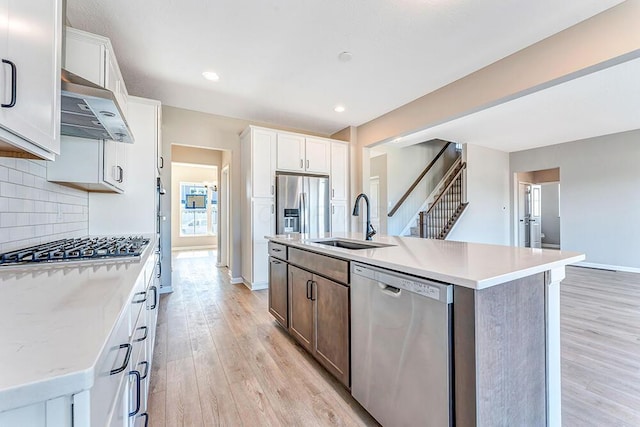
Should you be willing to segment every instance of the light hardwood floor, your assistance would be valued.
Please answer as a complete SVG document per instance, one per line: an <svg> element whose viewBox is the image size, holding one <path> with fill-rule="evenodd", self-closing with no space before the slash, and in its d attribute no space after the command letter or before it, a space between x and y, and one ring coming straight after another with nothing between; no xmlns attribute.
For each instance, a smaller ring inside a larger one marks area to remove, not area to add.
<svg viewBox="0 0 640 427"><path fill-rule="evenodd" d="M174 293L162 296L157 334L149 407L151 426L330 426L337 425L352 426L377 425L340 384L328 374L277 325L267 310L267 291L250 292L244 285L231 285L225 271L215 268L214 252L205 251L175 253L174 262ZM569 267L561 287L562 383L563 426L640 426L640 275Z"/></svg>
<svg viewBox="0 0 640 427"><path fill-rule="evenodd" d="M231 285L225 270L216 269L212 251L177 252L174 258L174 293L161 297L161 303L151 384L149 408L151 426L330 426L364 426L378 424L351 397L348 391L335 380L279 327L267 311L267 291L250 292L244 285Z"/></svg>
<svg viewBox="0 0 640 427"><path fill-rule="evenodd" d="M562 410L563 426L640 426L640 274L607 271L573 267L567 267L567 278L561 283L561 339L562 371Z"/></svg>

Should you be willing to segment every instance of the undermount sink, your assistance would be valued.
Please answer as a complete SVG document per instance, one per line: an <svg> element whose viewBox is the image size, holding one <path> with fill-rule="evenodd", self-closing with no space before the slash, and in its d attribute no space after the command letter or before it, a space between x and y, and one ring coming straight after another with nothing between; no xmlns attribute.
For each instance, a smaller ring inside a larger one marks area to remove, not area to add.
<svg viewBox="0 0 640 427"><path fill-rule="evenodd" d="M375 242L360 242L348 240L334 239L329 240L316 240L311 242L340 248L355 250L366 249L371 249L384 247L395 246L393 245Z"/></svg>

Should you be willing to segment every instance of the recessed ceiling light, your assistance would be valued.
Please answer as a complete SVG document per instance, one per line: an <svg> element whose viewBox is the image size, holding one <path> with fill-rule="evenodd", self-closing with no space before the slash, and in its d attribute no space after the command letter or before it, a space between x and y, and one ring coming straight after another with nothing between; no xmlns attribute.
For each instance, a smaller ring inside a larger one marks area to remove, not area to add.
<svg viewBox="0 0 640 427"><path fill-rule="evenodd" d="M335 105L334 111L340 113L345 111L345 107L342 105L337 105L336 107Z"/></svg>
<svg viewBox="0 0 640 427"><path fill-rule="evenodd" d="M343 51L338 55L338 59L343 62L347 62L351 60L353 55L352 54L352 53L347 51Z"/></svg>
<svg viewBox="0 0 640 427"><path fill-rule="evenodd" d="M209 71L206 71L202 73L202 74L205 79L212 81L217 81L219 80L219 76L217 73Z"/></svg>
<svg viewBox="0 0 640 427"><path fill-rule="evenodd" d="M391 141L391 142L395 144L397 144L401 142L401 138L397 138Z"/></svg>

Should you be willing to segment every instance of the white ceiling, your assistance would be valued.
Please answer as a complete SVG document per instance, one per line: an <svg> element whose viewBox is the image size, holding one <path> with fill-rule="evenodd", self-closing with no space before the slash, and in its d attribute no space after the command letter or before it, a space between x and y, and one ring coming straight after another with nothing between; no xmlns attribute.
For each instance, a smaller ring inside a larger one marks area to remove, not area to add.
<svg viewBox="0 0 640 427"><path fill-rule="evenodd" d="M401 138L399 142L386 144L392 147L401 147L437 138L462 143L471 143L508 152L519 151L532 148L616 133L640 128L640 58L636 58L532 93Z"/></svg>
<svg viewBox="0 0 640 427"><path fill-rule="evenodd" d="M347 126L362 124L617 4L622 0L404 0L208 0L68 0L68 20L75 27L106 36L111 39L130 93L161 100L163 104L326 134L330 134ZM221 75L218 83L207 82L200 73L210 69ZM351 51L354 57L348 62L338 61L338 53ZM336 103L347 107L344 113L333 112Z"/></svg>

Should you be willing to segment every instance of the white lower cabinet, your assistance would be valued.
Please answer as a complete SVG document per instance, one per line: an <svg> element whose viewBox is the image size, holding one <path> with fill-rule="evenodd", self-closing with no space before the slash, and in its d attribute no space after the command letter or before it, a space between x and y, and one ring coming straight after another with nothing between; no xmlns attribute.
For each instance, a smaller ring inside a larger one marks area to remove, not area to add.
<svg viewBox="0 0 640 427"><path fill-rule="evenodd" d="M103 426L118 427L146 426L149 422L147 408L155 332L157 321L159 298L157 283L156 257L154 248L147 248L151 252L131 289L130 296L94 368L94 380L91 388L77 393L18 408L0 412L0 427L99 427Z"/></svg>

